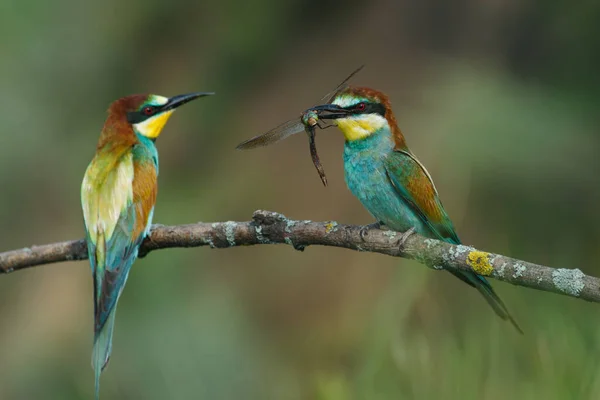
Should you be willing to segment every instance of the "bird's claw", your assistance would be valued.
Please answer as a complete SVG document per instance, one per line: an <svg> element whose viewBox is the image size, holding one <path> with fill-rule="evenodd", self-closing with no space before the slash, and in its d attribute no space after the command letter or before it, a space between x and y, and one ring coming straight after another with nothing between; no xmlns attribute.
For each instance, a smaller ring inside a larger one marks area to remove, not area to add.
<svg viewBox="0 0 600 400"><path fill-rule="evenodd" d="M140 247L137 257L141 259L147 256L151 249L158 248L156 242L152 240L151 234L150 234L153 229L151 226L150 232L149 234L145 236L144 241L149 244L150 244L150 249L146 249L145 247Z"/></svg>
<svg viewBox="0 0 600 400"><path fill-rule="evenodd" d="M415 227L411 227L411 228L403 233L402 234L399 239L398 242L398 244L399 248L403 248L406 241L411 235L415 233Z"/></svg>
<svg viewBox="0 0 600 400"><path fill-rule="evenodd" d="M380 222L375 222L361 228L360 232L360 236L363 241L365 241L365 238L367 234L368 230L373 229L381 229L382 223Z"/></svg>

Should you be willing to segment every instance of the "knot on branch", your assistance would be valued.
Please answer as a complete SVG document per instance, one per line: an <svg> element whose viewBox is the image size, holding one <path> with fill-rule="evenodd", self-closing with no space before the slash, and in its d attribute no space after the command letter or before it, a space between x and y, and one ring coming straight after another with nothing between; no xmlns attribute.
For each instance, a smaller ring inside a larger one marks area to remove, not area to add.
<svg viewBox="0 0 600 400"><path fill-rule="evenodd" d="M263 243L272 242L277 242L277 238L282 238L284 242L294 247L295 250L303 251L306 246L297 242L292 240L293 234L292 229L297 225L298 221L289 220L285 215L275 212L260 210L256 210L253 215L253 219L252 223L255 227L255 228L259 242ZM307 223L311 221L303 221Z"/></svg>
<svg viewBox="0 0 600 400"><path fill-rule="evenodd" d="M261 210L256 210L253 214L253 220L256 224L265 226L270 225L274 225L280 223L286 222L288 218L281 214L276 212Z"/></svg>

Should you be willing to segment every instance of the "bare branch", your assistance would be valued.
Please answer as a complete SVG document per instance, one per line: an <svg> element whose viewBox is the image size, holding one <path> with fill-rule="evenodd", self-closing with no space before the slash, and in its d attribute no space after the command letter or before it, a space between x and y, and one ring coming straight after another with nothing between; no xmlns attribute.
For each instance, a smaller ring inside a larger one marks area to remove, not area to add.
<svg viewBox="0 0 600 400"><path fill-rule="evenodd" d="M218 248L264 244L289 244L299 251L310 245L331 246L413 259L434 269L449 269L468 270L516 285L575 297L594 302L600 302L600 279L583 274L579 269L556 269L511 258L501 255L480 251L466 245L455 245L414 234L407 237L403 244L401 233L374 228L339 224L333 221L319 222L290 220L280 213L259 210L254 213L252 221L203 223L175 226L153 225L150 236L144 242L140 250L141 258L151 251L164 248L208 246ZM82 260L87 258L87 249L84 239L32 247L0 253L0 273L8 273L39 265L72 260Z"/></svg>

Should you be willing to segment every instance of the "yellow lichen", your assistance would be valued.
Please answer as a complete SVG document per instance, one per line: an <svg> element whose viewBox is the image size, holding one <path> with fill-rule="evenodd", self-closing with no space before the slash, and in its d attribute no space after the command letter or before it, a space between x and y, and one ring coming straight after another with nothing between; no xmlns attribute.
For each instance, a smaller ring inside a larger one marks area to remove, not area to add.
<svg viewBox="0 0 600 400"><path fill-rule="evenodd" d="M477 274L486 276L490 275L493 271L493 267L489 261L489 253L480 251L471 251L468 255L466 260L468 265L472 267Z"/></svg>
<svg viewBox="0 0 600 400"><path fill-rule="evenodd" d="M332 221L325 224L326 232L327 233L331 233L331 232L336 230L337 224L338 226L337 222L333 221Z"/></svg>

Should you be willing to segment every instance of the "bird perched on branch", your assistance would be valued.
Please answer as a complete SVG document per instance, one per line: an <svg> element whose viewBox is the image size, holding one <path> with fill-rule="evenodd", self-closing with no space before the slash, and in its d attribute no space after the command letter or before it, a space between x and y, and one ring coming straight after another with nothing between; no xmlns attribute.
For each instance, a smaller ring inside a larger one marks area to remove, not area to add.
<svg viewBox="0 0 600 400"><path fill-rule="evenodd" d="M150 230L157 193L158 154L154 143L168 120L176 108L192 100L213 93L193 93L168 98L156 95L135 95L122 98L112 103L98 143L95 156L86 170L81 189L81 198L86 231L86 238L93 279L94 301L94 342L92 364L95 371L95 393L98 400L100 374L107 364L111 353L112 339L117 302L124 288L130 269L138 254L139 247Z"/></svg>
<svg viewBox="0 0 600 400"><path fill-rule="evenodd" d="M319 116L321 120L327 119L335 123L345 136L344 158L345 178L350 190L377 221L395 231L406 232L404 239L414 231L424 236L446 241L455 244L460 243L452 222L443 207L431 177L425 168L410 151L393 113L389 99L384 93L368 88L348 87L336 95L330 103L312 108ZM498 315L505 320L509 320L519 332L523 333L502 301L485 278L473 272L449 271L454 275L480 292Z"/></svg>

